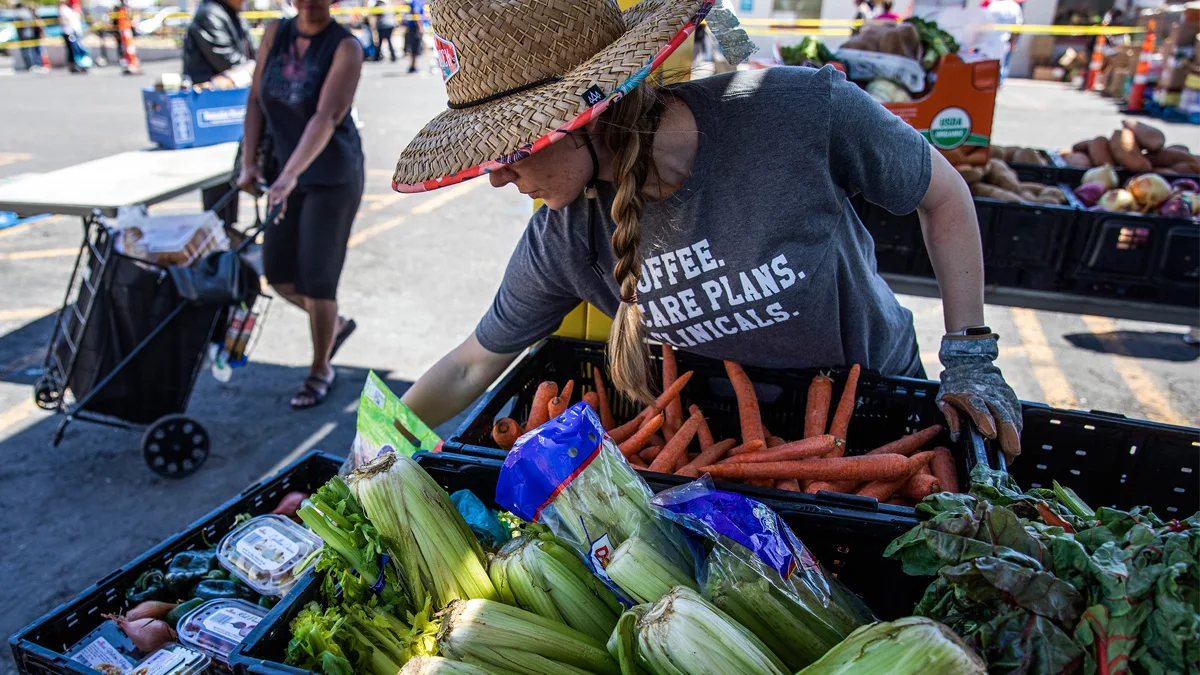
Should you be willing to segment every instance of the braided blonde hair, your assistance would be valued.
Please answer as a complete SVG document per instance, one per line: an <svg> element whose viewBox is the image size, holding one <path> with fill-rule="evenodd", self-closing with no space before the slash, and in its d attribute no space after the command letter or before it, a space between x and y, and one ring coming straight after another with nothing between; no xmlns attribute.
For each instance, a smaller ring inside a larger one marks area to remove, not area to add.
<svg viewBox="0 0 1200 675"><path fill-rule="evenodd" d="M610 212L616 227L611 240L612 249L617 259L612 273L620 287L620 301L608 339L608 351L613 380L617 388L631 398L648 404L654 400L649 384L649 353L641 311L635 299L643 263L639 248L642 240L641 220L648 197L646 186L649 179L657 176L653 161L653 139L661 118L663 107L659 92L651 85L635 87L602 116L599 131L602 140L613 153L613 176L617 191Z"/></svg>

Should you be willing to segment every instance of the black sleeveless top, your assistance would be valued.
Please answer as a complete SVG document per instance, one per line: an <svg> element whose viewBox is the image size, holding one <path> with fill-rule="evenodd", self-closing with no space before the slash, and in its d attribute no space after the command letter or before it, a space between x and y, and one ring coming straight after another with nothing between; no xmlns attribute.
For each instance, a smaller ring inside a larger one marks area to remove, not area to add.
<svg viewBox="0 0 1200 675"><path fill-rule="evenodd" d="M259 101L274 141L274 152L281 168L294 151L308 122L317 110L320 92L329 73L336 50L342 40L354 38L347 30L336 22L332 22L314 36L301 35L293 19L285 19L279 26L270 52L264 65L260 87ZM360 136L348 112L337 124L327 145L298 180L298 184L321 186L342 185L362 180L363 158ZM298 37L308 37L311 43L301 56L297 56L296 41Z"/></svg>

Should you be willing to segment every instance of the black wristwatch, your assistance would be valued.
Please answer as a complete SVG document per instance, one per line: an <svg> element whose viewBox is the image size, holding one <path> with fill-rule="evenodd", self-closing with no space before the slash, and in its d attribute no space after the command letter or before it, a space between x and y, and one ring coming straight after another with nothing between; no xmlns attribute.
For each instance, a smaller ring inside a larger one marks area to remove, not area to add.
<svg viewBox="0 0 1200 675"><path fill-rule="evenodd" d="M968 327L959 331L947 332L945 335L949 337L959 337L984 336L992 334L992 329L985 325L983 326Z"/></svg>

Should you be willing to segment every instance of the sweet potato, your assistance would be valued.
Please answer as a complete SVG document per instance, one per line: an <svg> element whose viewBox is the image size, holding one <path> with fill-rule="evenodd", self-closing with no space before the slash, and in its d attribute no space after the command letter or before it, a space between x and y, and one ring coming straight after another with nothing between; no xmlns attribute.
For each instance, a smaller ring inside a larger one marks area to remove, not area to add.
<svg viewBox="0 0 1200 675"><path fill-rule="evenodd" d="M1116 164L1109 148L1109 140L1103 136L1099 136L1087 143L1087 148L1086 152L1091 160L1092 166L1099 166Z"/></svg>
<svg viewBox="0 0 1200 675"><path fill-rule="evenodd" d="M1123 128L1114 132L1109 143L1111 153L1119 166L1126 169L1140 173L1150 172L1153 168L1149 160L1145 157L1133 131L1127 128Z"/></svg>
<svg viewBox="0 0 1200 675"><path fill-rule="evenodd" d="M1003 159L1006 163L1010 163L1014 161L1014 158L1018 150L1023 149L1017 146L1010 146L1005 148Z"/></svg>
<svg viewBox="0 0 1200 675"><path fill-rule="evenodd" d="M983 180L985 171L983 167L967 165L960 165L955 167L967 184L978 182Z"/></svg>
<svg viewBox="0 0 1200 675"><path fill-rule="evenodd" d="M1075 143L1069 152L1087 153L1090 142L1091 141L1086 140ZM1060 151L1060 155L1068 154Z"/></svg>
<svg viewBox="0 0 1200 675"><path fill-rule="evenodd" d="M971 192L973 196L995 199L1000 201L1020 203L1026 200L1018 193L1014 192L983 182L974 183L969 186Z"/></svg>
<svg viewBox="0 0 1200 675"><path fill-rule="evenodd" d="M1019 148L1013 153L1012 163L1042 166L1047 164L1041 153L1035 150L1027 148Z"/></svg>
<svg viewBox="0 0 1200 675"><path fill-rule="evenodd" d="M1040 199L1042 203L1064 205L1068 203L1067 197L1059 187L1055 186L1042 186L1042 190L1040 194Z"/></svg>
<svg viewBox="0 0 1200 675"><path fill-rule="evenodd" d="M1164 149L1169 150L1176 150L1184 152L1191 154L1190 148L1186 145L1180 144L1174 144L1165 147Z"/></svg>
<svg viewBox="0 0 1200 675"><path fill-rule="evenodd" d="M1165 144L1165 136L1162 131L1157 128L1139 121L1127 119L1123 121L1123 128L1132 131L1136 139L1138 145L1147 151L1154 152L1158 151L1164 148Z"/></svg>
<svg viewBox="0 0 1200 675"><path fill-rule="evenodd" d="M1062 156L1062 159L1066 162L1068 166L1076 168L1092 168L1092 164L1088 154L1081 152L1072 152Z"/></svg>
<svg viewBox="0 0 1200 675"><path fill-rule="evenodd" d="M1019 179L1017 175L1005 162L993 159L988 162L985 172L984 181L998 187L1011 192L1018 193L1021 188Z"/></svg>
<svg viewBox="0 0 1200 675"><path fill-rule="evenodd" d="M1147 157L1155 168L1173 167L1179 164L1187 164L1196 162L1196 158L1189 153L1165 148L1155 152L1148 152Z"/></svg>
<svg viewBox="0 0 1200 675"><path fill-rule="evenodd" d="M989 147L989 158L994 159L999 159L1003 160L1004 156L1005 156L1006 146L996 145L994 144Z"/></svg>

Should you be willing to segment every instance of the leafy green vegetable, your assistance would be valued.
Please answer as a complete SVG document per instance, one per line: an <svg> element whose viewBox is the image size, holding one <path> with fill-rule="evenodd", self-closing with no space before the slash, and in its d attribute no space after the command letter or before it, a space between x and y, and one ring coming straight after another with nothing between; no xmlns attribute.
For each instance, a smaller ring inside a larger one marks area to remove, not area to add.
<svg viewBox="0 0 1200 675"><path fill-rule="evenodd" d="M821 67L835 58L833 53L819 40L811 36L807 36L796 46L780 45L779 50L781 58L786 65L799 66Z"/></svg>
<svg viewBox="0 0 1200 675"><path fill-rule="evenodd" d="M960 48L954 37L939 27L936 22L928 21L915 16L908 18L905 22L914 25L925 49L922 59L922 66L926 71L931 70L935 67L942 56L949 54L957 54Z"/></svg>
<svg viewBox="0 0 1200 675"><path fill-rule="evenodd" d="M891 543L884 555L900 560L908 575L937 575L915 611L950 626L988 661L991 672L1060 673L1082 668L1083 673L1200 673L1200 513L1185 520L1164 522L1143 506L1126 511L1102 507L1094 511L1067 489L1020 491L1008 475L979 466L973 472L969 495L932 495L917 507L930 518Z"/></svg>
<svg viewBox="0 0 1200 675"><path fill-rule="evenodd" d="M314 601L303 609L291 625L292 636L287 649L286 664L328 675L349 675L356 673L371 675L394 675L412 656L436 654L436 635L439 624L430 620L428 607L415 616L409 615L411 625L380 608L355 605L344 605L323 609Z"/></svg>

